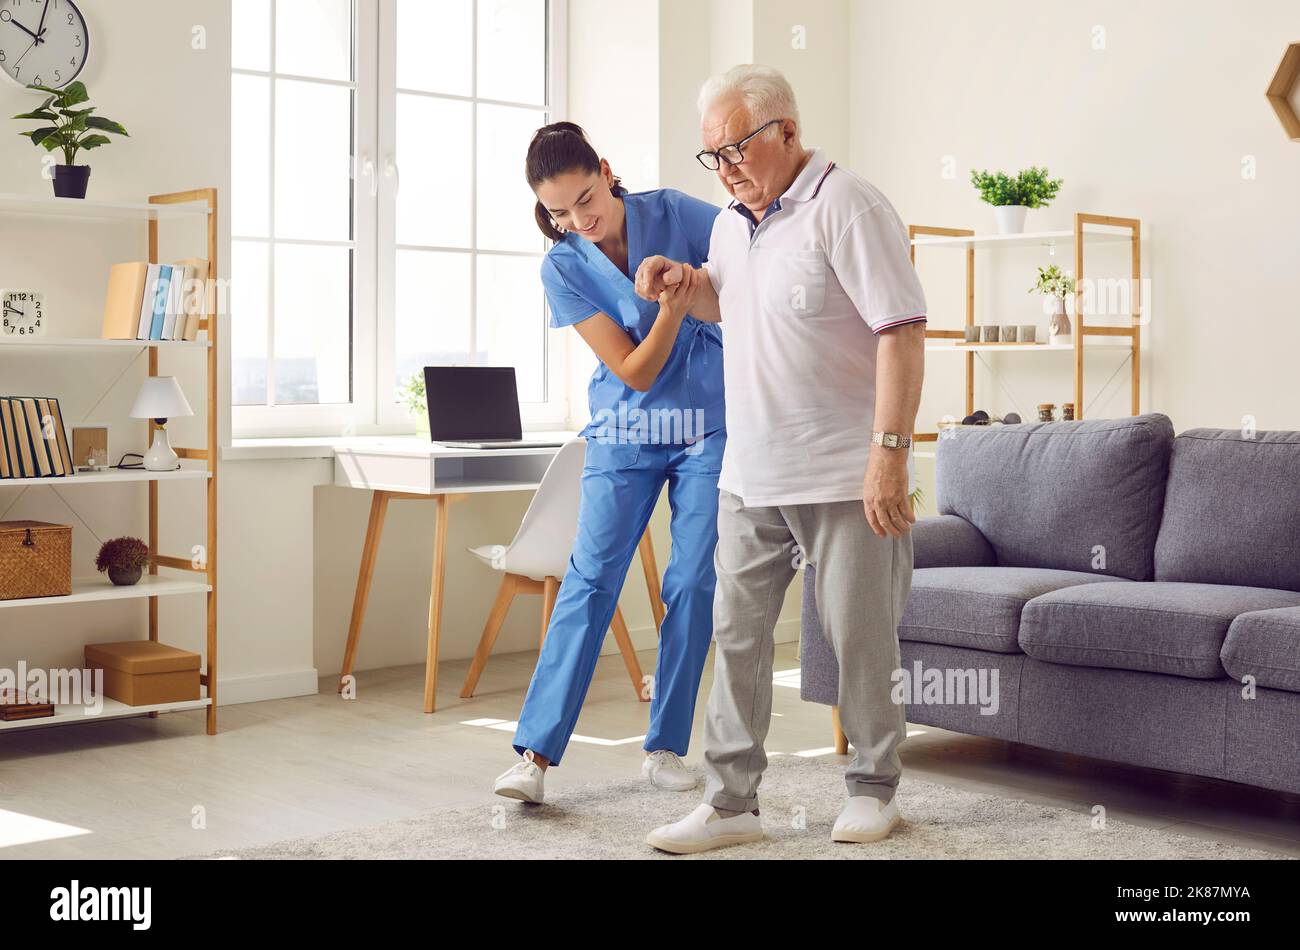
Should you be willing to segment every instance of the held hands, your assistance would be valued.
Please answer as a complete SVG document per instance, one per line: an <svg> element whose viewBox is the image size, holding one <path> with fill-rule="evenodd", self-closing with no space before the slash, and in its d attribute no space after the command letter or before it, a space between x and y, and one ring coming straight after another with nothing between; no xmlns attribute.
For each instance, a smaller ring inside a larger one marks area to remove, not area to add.
<svg viewBox="0 0 1300 950"><path fill-rule="evenodd" d="M687 264L672 261L662 256L656 255L645 259L638 268L635 280L635 288L638 295L649 301L657 301L665 312L676 318L682 318L690 308L695 292L701 280L708 279L703 273Z"/></svg>
<svg viewBox="0 0 1300 950"><path fill-rule="evenodd" d="M872 530L879 537L902 537L916 520L908 490L907 451L873 446L864 480L863 499L865 514Z"/></svg>

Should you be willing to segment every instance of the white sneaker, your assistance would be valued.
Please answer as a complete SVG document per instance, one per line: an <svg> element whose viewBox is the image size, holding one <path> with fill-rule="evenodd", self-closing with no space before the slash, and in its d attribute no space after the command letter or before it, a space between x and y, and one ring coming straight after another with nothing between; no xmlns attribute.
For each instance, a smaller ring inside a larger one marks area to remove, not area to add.
<svg viewBox="0 0 1300 950"><path fill-rule="evenodd" d="M845 807L835 822L831 835L832 841L862 843L874 842L886 838L901 820L895 799L884 805L877 798L866 796L854 796L849 798Z"/></svg>
<svg viewBox="0 0 1300 950"><path fill-rule="evenodd" d="M710 804L702 803L686 817L675 823L659 827L646 836L646 843L659 850L675 854L697 853L720 847L762 841L765 837L759 817L749 811L730 818L722 818Z"/></svg>
<svg viewBox="0 0 1300 950"><path fill-rule="evenodd" d="M649 753L643 760L641 772L657 788L673 791L685 791L695 788L698 783L698 776L688 770L684 762L673 752L666 750L658 750Z"/></svg>
<svg viewBox="0 0 1300 950"><path fill-rule="evenodd" d="M497 795L533 804L542 804L544 799L544 770L534 762L533 751L526 750L521 761L502 774L496 779L494 791Z"/></svg>

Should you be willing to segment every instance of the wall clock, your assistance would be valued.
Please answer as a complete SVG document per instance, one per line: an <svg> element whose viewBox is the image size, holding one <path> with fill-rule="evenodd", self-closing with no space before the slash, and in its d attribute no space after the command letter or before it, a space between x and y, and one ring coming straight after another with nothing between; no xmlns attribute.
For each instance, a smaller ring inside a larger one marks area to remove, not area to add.
<svg viewBox="0 0 1300 950"><path fill-rule="evenodd" d="M83 70L89 48L89 32L84 18L72 0L0 0L0 73L16 84L25 87L32 84L61 88L73 81Z"/></svg>
<svg viewBox="0 0 1300 950"><path fill-rule="evenodd" d="M44 300L43 294L37 291L0 289L0 334L8 336L26 337L44 334L45 329Z"/></svg>

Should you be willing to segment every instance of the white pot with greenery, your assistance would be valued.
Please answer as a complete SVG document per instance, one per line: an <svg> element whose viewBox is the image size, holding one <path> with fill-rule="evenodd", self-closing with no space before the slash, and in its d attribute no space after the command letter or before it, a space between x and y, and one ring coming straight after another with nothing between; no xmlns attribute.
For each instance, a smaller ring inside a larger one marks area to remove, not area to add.
<svg viewBox="0 0 1300 950"><path fill-rule="evenodd" d="M405 405L415 424L417 435L430 436L430 429L425 386L425 379L423 370L412 374L398 390L398 399Z"/></svg>
<svg viewBox="0 0 1300 950"><path fill-rule="evenodd" d="M1030 293L1038 293L1044 296L1044 308L1050 316L1048 342L1052 345L1068 345L1074 342L1073 331L1066 307L1066 298L1074 294L1076 289L1076 280L1071 274L1061 272L1055 264L1045 268L1039 266L1037 283L1029 289Z"/></svg>
<svg viewBox="0 0 1300 950"><path fill-rule="evenodd" d="M1048 206L1055 197L1063 183L1062 179L1050 179L1046 168L1031 167L1021 171L1013 178L1002 172L972 171L971 181L980 193L981 199L994 207L998 234L1018 234L1023 232L1028 210Z"/></svg>

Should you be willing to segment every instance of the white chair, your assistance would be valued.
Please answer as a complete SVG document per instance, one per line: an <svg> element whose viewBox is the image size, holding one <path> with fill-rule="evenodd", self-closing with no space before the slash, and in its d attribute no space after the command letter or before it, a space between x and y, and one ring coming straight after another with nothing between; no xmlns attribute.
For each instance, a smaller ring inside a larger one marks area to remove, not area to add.
<svg viewBox="0 0 1300 950"><path fill-rule="evenodd" d="M508 546L486 545L468 550L491 567L504 575L460 695L464 698L471 698L515 596L520 593L542 593L543 599L539 648L544 641L561 581L567 570L577 526L586 443L582 438L567 443L555 454L525 514L515 538ZM647 701L639 663L620 609L616 606L611 625L639 701ZM652 605L658 596L657 571L651 587ZM644 563L649 539L648 530L641 545ZM653 560L645 565L649 579Z"/></svg>

